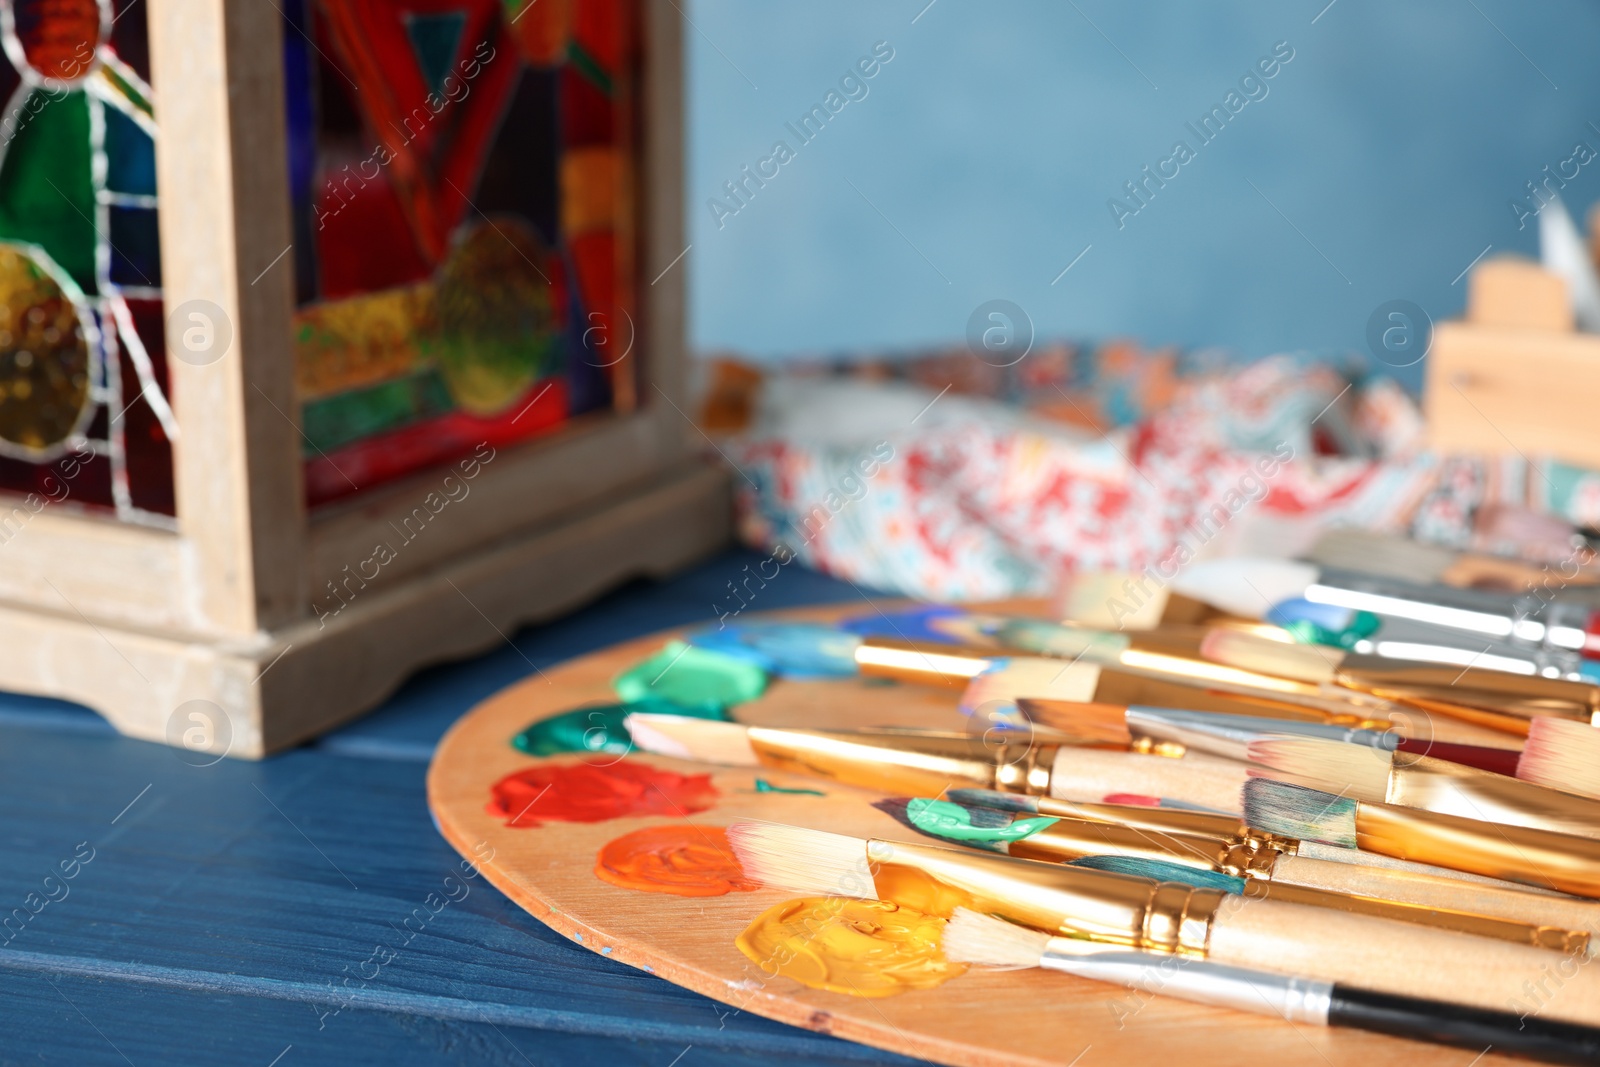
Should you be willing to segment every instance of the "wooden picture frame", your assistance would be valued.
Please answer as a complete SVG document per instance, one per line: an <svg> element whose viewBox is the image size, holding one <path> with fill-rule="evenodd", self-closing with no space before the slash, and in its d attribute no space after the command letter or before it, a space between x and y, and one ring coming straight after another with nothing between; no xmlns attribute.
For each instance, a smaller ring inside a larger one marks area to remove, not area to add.
<svg viewBox="0 0 1600 1067"><path fill-rule="evenodd" d="M641 401L632 412L582 415L551 435L497 450L453 515L408 544L377 580L350 585L350 567L368 557L381 532L406 519L452 468L436 467L307 513L290 329L294 303L293 269L268 269L290 245L280 15L275 5L224 0L148 0L152 81L160 100L157 174L161 196L160 237L166 307L207 300L229 320L233 343L224 357L205 366L169 359L170 388L181 433L174 443L176 530L154 529L66 508L45 508L0 549L0 688L72 700L93 707L124 734L182 745L204 754L257 757L305 740L375 706L419 666L486 650L505 641L515 626L564 612L632 575L664 575L725 543L731 527L727 476L695 456L684 391L684 267L665 268L683 251L681 19L671 5L644 4L643 275L657 280L642 287L640 353L648 360ZM332 616L313 607L332 583L357 592Z"/></svg>

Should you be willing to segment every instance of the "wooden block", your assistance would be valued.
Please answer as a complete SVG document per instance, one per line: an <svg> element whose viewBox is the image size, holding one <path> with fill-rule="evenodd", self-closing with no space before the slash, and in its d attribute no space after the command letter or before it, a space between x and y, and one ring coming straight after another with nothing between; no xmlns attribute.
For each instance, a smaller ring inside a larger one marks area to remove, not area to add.
<svg viewBox="0 0 1600 1067"><path fill-rule="evenodd" d="M1452 322L1437 326L1427 364L1424 404L1430 444L1439 451L1492 455L1515 454L1534 462L1551 457L1583 467L1600 468L1600 436L1595 433L1595 407L1600 395L1600 336L1480 327L1475 324Z"/></svg>
<svg viewBox="0 0 1600 1067"><path fill-rule="evenodd" d="M1574 328L1573 311L1565 282L1561 278L1530 261L1509 257L1488 260L1471 271L1468 284L1467 320L1477 326L1561 332L1572 332Z"/></svg>

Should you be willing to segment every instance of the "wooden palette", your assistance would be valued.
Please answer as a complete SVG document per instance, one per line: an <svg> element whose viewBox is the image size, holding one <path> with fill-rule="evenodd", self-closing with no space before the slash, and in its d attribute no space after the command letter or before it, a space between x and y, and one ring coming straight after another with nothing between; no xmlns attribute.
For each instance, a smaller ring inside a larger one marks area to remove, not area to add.
<svg viewBox="0 0 1600 1067"><path fill-rule="evenodd" d="M1203 1006L1042 971L969 972L937 988L874 1000L810 989L786 978L767 976L736 948L733 940L762 910L798 894L766 889L705 899L641 892L606 884L593 873L596 854L607 841L645 826L687 822L718 828L746 818L775 821L867 837L915 840L915 835L869 805L878 795L771 770L723 769L712 778L722 797L709 811L682 817L626 818L592 824L549 822L535 828L511 828L485 810L492 783L540 761L513 748L511 738L532 722L586 704L612 701L611 678L660 649L671 632L628 642L534 675L475 706L441 741L427 776L428 801L441 834L497 887L533 916L584 946L745 1011L912 1056L954 1065L1099 1064L1228 1067L1239 1063L1433 1067L1463 1067L1473 1053L1342 1029L1320 1028ZM775 681L763 697L734 709L741 722L827 726L902 725L963 729L951 690L849 681ZM761 616L766 619L828 621L862 613L862 604ZM704 765L635 753L627 757L682 773L703 773ZM824 789L823 797L755 792L758 775L776 786ZM1491 1051L1476 1063L1516 1062Z"/></svg>

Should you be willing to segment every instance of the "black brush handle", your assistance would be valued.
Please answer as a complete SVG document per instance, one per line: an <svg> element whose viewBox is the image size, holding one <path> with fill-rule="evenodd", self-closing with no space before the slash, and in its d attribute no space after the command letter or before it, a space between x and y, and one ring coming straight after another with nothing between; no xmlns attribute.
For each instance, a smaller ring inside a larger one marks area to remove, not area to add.
<svg viewBox="0 0 1600 1067"><path fill-rule="evenodd" d="M1486 1048L1554 1063L1595 1065L1600 1062L1600 1029L1527 1015L1478 1009L1418 998L1378 993L1336 985L1331 994L1328 1023L1481 1051Z"/></svg>

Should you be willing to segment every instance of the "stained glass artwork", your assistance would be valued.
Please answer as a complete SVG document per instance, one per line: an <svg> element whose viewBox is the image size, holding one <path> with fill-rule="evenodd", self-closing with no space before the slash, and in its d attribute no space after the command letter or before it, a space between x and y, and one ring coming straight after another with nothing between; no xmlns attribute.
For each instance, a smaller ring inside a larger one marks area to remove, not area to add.
<svg viewBox="0 0 1600 1067"><path fill-rule="evenodd" d="M638 0L287 0L284 60L291 196L295 217L298 312L295 319L296 379L302 408L308 502L317 505L469 452L481 442L507 444L548 432L584 412L634 405L636 360L627 359L636 325Z"/></svg>
<svg viewBox="0 0 1600 1067"><path fill-rule="evenodd" d="M42 494L48 501L108 509L124 520L171 527L174 510L171 444L177 428L167 397L154 156L155 118L148 78L146 29L139 0L0 0L0 36L8 62L0 65L0 96L6 103L0 126L0 491Z"/></svg>

